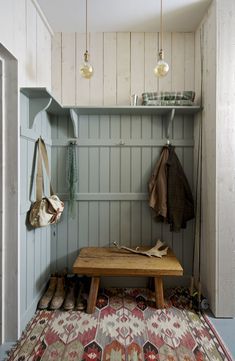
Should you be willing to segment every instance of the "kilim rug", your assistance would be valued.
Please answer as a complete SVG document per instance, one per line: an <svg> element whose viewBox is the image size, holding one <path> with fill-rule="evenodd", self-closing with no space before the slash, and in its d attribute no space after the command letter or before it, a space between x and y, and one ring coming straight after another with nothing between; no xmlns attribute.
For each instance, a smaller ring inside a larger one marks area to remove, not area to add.
<svg viewBox="0 0 235 361"><path fill-rule="evenodd" d="M158 310L154 309L154 298L150 291L139 289L108 289L98 296L95 314L90 315L77 311L37 311L35 316L29 324L25 332L11 353L8 359L22 361L28 360L35 361L44 360L73 361L152 361L158 360L163 361L213 361L232 360L223 344L205 317L185 308L175 307L174 302L176 296L168 298L168 302L165 309Z"/></svg>

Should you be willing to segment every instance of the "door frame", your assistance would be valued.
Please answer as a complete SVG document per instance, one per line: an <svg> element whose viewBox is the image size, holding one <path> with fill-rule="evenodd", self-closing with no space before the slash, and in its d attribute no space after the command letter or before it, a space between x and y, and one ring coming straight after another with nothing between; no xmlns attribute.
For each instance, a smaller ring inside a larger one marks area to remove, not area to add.
<svg viewBox="0 0 235 361"><path fill-rule="evenodd" d="M1 292L2 296L1 301L1 343L18 340L19 332L19 314L20 306L19 281L19 267L20 251L18 246L19 234L19 175L19 115L18 68L18 63L16 58L0 43L0 128L0 219L1 280Z"/></svg>

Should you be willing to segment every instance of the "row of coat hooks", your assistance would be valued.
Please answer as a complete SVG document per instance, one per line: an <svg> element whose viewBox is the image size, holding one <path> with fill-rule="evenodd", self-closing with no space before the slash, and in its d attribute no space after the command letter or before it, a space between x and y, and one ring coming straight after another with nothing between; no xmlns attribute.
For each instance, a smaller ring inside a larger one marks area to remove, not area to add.
<svg viewBox="0 0 235 361"><path fill-rule="evenodd" d="M77 140L71 140L67 143L70 145L78 145L78 144ZM121 140L119 142L114 145L119 146L124 146L126 145L125 141ZM169 138L167 138L166 141L166 145L171 145L171 142Z"/></svg>

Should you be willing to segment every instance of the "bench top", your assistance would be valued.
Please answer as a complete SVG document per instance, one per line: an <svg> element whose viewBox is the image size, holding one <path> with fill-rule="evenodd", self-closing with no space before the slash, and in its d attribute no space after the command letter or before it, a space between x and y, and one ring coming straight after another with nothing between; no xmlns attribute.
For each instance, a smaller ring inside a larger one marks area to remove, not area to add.
<svg viewBox="0 0 235 361"><path fill-rule="evenodd" d="M82 248L79 255L73 265L73 272L77 274L91 276L150 276L154 277L162 275L183 275L183 268L170 248L167 255L162 257L163 258L152 257L131 253L122 249L98 247L88 247L86 248ZM140 250L147 250L151 247L141 247Z"/></svg>

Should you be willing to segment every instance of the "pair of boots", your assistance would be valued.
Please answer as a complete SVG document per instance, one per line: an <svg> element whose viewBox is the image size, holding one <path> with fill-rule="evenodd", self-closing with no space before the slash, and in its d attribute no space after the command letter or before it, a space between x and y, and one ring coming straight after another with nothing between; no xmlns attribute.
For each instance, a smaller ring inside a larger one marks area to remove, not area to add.
<svg viewBox="0 0 235 361"><path fill-rule="evenodd" d="M75 309L76 310L81 311L85 309L85 303L82 296L83 289L84 287L82 282L78 283L76 277L74 281L74 279L70 280L68 280L67 289L65 300L63 305L63 309L66 310L71 310Z"/></svg>
<svg viewBox="0 0 235 361"><path fill-rule="evenodd" d="M53 311L62 307L66 310L70 310L75 309L81 311L85 309L85 305L84 301L82 297L83 287L83 283L79 281L78 293L76 288L77 282L77 278L67 279L66 286L65 288L65 279L62 275L61 277L51 276L48 288L43 296L40 300L38 305L38 309L45 309L49 308ZM76 297L76 302L75 300Z"/></svg>
<svg viewBox="0 0 235 361"><path fill-rule="evenodd" d="M62 275L61 277L51 276L48 288L45 293L40 300L38 306L39 309L47 309L50 305L50 309L54 310L59 309L62 305L64 301L65 295L64 278Z"/></svg>

